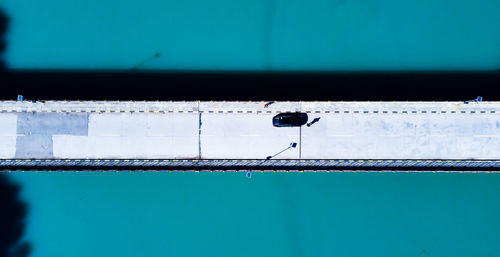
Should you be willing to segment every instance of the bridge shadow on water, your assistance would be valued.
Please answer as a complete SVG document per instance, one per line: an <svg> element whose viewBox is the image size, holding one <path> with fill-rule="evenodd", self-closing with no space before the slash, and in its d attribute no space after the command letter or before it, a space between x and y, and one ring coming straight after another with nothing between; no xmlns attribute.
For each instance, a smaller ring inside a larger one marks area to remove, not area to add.
<svg viewBox="0 0 500 257"><path fill-rule="evenodd" d="M308 72L251 72L235 71L231 72L209 71L186 71L182 72L162 71L77 71L12 70L3 75L1 100L14 100L19 93L32 100L120 100L155 101L159 100L190 101L202 100L255 101L420 101L463 101L473 99L482 95L485 101L500 101L500 71L482 72Z"/></svg>

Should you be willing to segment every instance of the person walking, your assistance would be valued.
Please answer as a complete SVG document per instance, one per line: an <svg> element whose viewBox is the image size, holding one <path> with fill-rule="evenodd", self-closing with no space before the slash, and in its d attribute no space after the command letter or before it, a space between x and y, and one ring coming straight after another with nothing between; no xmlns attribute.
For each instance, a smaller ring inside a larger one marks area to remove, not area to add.
<svg viewBox="0 0 500 257"><path fill-rule="evenodd" d="M270 105L274 103L274 101L269 101L271 102L267 102L264 106L264 108L268 108L269 106Z"/></svg>

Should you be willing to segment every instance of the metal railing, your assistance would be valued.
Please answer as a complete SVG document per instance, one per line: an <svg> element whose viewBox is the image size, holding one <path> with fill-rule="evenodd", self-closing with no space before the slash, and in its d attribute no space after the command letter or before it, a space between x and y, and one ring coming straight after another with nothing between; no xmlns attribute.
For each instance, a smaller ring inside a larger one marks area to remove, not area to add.
<svg viewBox="0 0 500 257"><path fill-rule="evenodd" d="M359 160L321 159L296 160L282 159L238 159L226 160L212 159L206 160L190 159L179 160L173 159L0 159L0 170L6 171L53 170L144 170L171 171L249 171L286 172L293 171L300 172L309 171L313 172L320 171L332 172L339 171L355 171L378 172L394 171L409 172L435 172L439 171L448 172L500 172L500 160L442 160L430 159L426 160L400 159Z"/></svg>

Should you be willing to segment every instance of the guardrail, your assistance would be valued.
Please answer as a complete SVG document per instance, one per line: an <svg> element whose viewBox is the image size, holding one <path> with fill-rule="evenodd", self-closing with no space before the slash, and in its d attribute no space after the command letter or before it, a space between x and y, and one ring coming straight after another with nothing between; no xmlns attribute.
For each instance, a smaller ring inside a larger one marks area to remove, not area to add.
<svg viewBox="0 0 500 257"><path fill-rule="evenodd" d="M255 159L244 159L222 160L215 159L205 160L194 159L190 160L164 159L0 159L0 171L83 171L105 171L109 170L118 171L196 171L217 171L272 172L338 172L349 171L354 172L358 171L365 172L481 172L489 173L500 172L500 160L440 160L432 159L424 160L402 159L358 160L321 159L296 160L273 159L269 160Z"/></svg>

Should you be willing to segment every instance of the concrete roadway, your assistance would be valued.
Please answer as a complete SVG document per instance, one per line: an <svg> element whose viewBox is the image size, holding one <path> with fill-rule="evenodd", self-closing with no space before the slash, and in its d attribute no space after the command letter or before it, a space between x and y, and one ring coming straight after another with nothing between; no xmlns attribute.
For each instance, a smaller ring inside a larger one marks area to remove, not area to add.
<svg viewBox="0 0 500 257"><path fill-rule="evenodd" d="M0 158L52 159L56 158L95 159L263 159L286 148L293 142L299 143L298 147L289 149L274 158L278 159L486 159L500 160L500 102L486 102L465 104L456 102L277 102L264 109L264 102L67 102L23 103L10 101L0 103ZM321 120L310 127L294 128L277 128L272 126L272 118L277 112L298 111L308 112L310 121L318 116Z"/></svg>

